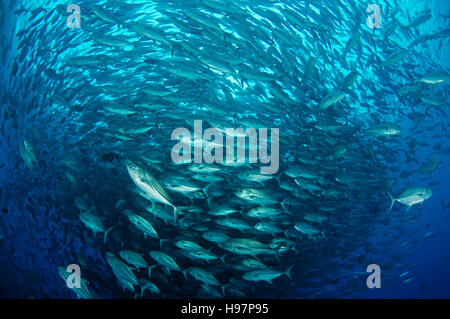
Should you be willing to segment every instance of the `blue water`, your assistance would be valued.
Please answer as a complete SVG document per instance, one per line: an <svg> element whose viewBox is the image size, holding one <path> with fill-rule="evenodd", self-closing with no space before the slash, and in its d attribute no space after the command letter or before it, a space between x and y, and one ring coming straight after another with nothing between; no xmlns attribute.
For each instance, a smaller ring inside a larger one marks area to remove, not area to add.
<svg viewBox="0 0 450 319"><path fill-rule="evenodd" d="M133 154L137 149L147 146L163 156L169 156L170 149L159 144L158 135L152 133L132 144L105 137L106 128L101 107L117 98L117 105L125 103L121 95L107 94L90 86L113 84L118 89L132 85L132 72L109 66L81 67L65 64L73 56L105 54L108 61L140 59L130 53L134 50L140 55L140 43L133 46L128 56L119 47L107 48L86 40L90 34L99 35L110 30L107 24L89 10L82 11L82 29L69 29L66 24L66 1L1 1L0 25L1 31L0 54L0 210L0 298L77 298L58 273L58 267L79 264L92 292L99 298L133 298L134 294L122 289L118 284L104 253L132 247L147 252L146 242L138 238L121 213L112 210L118 200L129 197L127 187L132 184L121 162L113 160L113 164L105 167L98 157L111 151ZM450 71L449 35L417 45L400 65L385 72L375 67L399 46L405 47L421 35L450 29L450 2L445 0L404 1L378 1L382 9L381 28L373 31L374 41L370 43L364 38L363 60L358 62L359 47L350 51L347 58L360 74L352 97L335 107L351 106L342 112L348 112L349 127L361 132L373 123L373 119L395 123L401 127L400 135L376 140L359 135L358 147L376 144L385 154L372 155L366 174L376 176L379 187L360 185L348 191L349 196L336 202L341 218L339 222L326 224L324 232L330 240L317 242L302 240L302 254L296 255L291 252L274 267L282 271L294 264L292 280L277 277L272 284L260 283L260 289L244 291L250 297L317 298L450 298L450 169L447 164L450 159L449 82L420 86L425 95L442 99L443 105L431 106L418 100L420 93L398 94L400 90L414 85L419 76L434 70ZM114 226L121 229L111 232L112 240L102 244L103 234L94 236L79 220L74 198L86 193L104 213L106 227ZM351 69L338 58L325 65L323 55L317 49L311 53L323 67L320 77L306 82L312 89L302 88L297 97L316 87L332 92L332 85L323 79L345 76ZM208 297L207 293L192 294L189 285L179 273L168 275L158 269L153 280L161 285L162 297ZM405 189L418 186L428 187L433 193L429 199L408 209L397 201L391 211L387 190L397 197ZM382 39L385 31L393 23L384 8L399 8L396 18L403 26L425 10L430 10L431 18L416 27L395 29L396 40L387 44ZM351 35L350 23L344 23L330 33L342 45L330 50L319 36L303 36L304 42L315 38L313 47L322 46L329 56L342 51ZM121 1L94 2L103 8L115 8L115 19L132 23L138 15L151 13L151 8L134 0L134 11L120 11ZM24 140L32 142L40 164L32 168L28 167L18 151ZM381 268L381 289L368 289L366 266L377 263ZM161 55L166 62L173 58L169 48L157 42L147 42L144 47ZM349 158L344 163L336 164L333 173L350 171L362 158ZM293 155L281 147L280 175L291 164ZM419 173L419 167L436 155L438 165L431 173ZM189 10L189 6L178 1L154 1L163 8L179 8ZM193 95L198 91L204 82L180 83ZM242 273L228 269L224 274L218 272L219 281L226 281ZM358 6L362 17L357 27L367 31L365 4ZM153 73L136 67L136 79L153 79ZM298 127L297 144L307 143L307 128ZM131 36L124 25L111 27L114 35ZM220 266L186 262L182 267L201 266L216 271ZM315 211L322 200L318 198L301 204ZM297 75L301 79L309 56L302 56ZM73 167L64 166L61 161L70 156L78 160ZM329 11L349 4L333 1L328 4ZM276 195L278 190L275 181L263 184ZM321 97L309 96L304 103L319 104ZM91 8L94 1L79 1L83 8ZM244 1L241 5L250 9L258 1ZM163 231L170 242L179 234ZM267 87L258 87L252 94L265 94ZM279 1L279 3L305 5L304 1ZM393 182L391 189L382 185L389 177ZM59 70L57 75L45 74L46 69ZM312 5L328 7L320 1L311 0ZM249 111L241 109L233 110L238 114L252 112L251 106ZM168 167L164 168L156 174L162 179ZM290 120L296 111L283 113ZM183 35L175 34L172 41L179 41ZM369 64L371 51L378 55ZM249 35L248 42L254 40L260 35ZM268 6L275 6L271 1L261 1ZM321 117L314 113L307 121ZM256 100L249 94L249 105ZM235 79L233 90L241 84ZM165 77L166 73L156 74L156 78ZM160 297L146 293L145 298ZM351 139L342 134L340 141ZM163 69L167 62L156 65ZM340 115L337 111L326 118ZM249 81L244 88L249 88L253 82ZM368 49L375 42L377 48Z"/></svg>

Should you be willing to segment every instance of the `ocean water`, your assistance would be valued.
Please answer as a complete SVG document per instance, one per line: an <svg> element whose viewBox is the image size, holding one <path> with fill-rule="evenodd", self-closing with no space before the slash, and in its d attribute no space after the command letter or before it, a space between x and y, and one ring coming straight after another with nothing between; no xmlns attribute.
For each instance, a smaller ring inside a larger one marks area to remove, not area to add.
<svg viewBox="0 0 450 319"><path fill-rule="evenodd" d="M78 1L69 9L66 1L0 1L0 298L442 298L450 298L450 131L449 120L450 46L450 2L443 0L417 1L252 1L199 0L193 1ZM216 146L236 137L227 128L255 129L257 140L244 143L244 162L222 162L227 149ZM200 134L211 127L215 144ZM379 277L368 269L369 265L378 265ZM176 144L183 147L182 159L176 156ZM66 268L71 264L79 268L79 276ZM196 132L196 121L202 121L203 131ZM207 148L216 163L207 163ZM257 150L255 162L250 162L252 150Z"/></svg>

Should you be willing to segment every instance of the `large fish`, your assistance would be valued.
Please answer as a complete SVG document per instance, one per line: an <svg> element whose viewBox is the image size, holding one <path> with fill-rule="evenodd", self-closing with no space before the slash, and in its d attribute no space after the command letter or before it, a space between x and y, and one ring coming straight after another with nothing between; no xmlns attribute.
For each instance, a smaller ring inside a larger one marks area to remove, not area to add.
<svg viewBox="0 0 450 319"><path fill-rule="evenodd" d="M409 207L406 209L408 210L414 205L422 203L426 200L432 195L432 191L428 188L424 187L413 187L415 188L410 188L406 190L397 197L399 198L394 198L389 192L388 194L391 201L390 208L391 210L395 202L398 202Z"/></svg>
<svg viewBox="0 0 450 319"><path fill-rule="evenodd" d="M172 202L169 196L156 178L155 178L147 171L130 161L126 161L126 166L129 174L134 183L152 200L171 206L174 210L174 220L176 223L177 217L177 209Z"/></svg>

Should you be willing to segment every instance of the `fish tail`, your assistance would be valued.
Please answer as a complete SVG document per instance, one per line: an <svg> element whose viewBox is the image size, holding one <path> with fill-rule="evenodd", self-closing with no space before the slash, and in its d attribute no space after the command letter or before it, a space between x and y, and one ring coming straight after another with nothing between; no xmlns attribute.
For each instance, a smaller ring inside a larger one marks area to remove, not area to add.
<svg viewBox="0 0 450 319"><path fill-rule="evenodd" d="M388 191L387 193L391 201L390 207L389 210L392 210L392 208L396 200Z"/></svg>
<svg viewBox="0 0 450 319"><path fill-rule="evenodd" d="M225 284L221 286L222 294L224 297L226 293L226 289L231 285L229 284Z"/></svg>
<svg viewBox="0 0 450 319"><path fill-rule="evenodd" d="M278 182L278 186L282 185L280 183L280 181L281 175L277 175L279 176L275 177L276 181Z"/></svg>
<svg viewBox="0 0 450 319"><path fill-rule="evenodd" d="M290 278L292 281L291 271L294 265L291 265L284 274Z"/></svg>
<svg viewBox="0 0 450 319"><path fill-rule="evenodd" d="M151 279L151 272L153 268L157 267L157 265L151 265L153 266L149 266L148 269L148 275L150 281Z"/></svg>
<svg viewBox="0 0 450 319"><path fill-rule="evenodd" d="M174 211L174 222L176 225L177 219L177 208L174 206L173 205Z"/></svg>
<svg viewBox="0 0 450 319"><path fill-rule="evenodd" d="M107 229L104 233L104 243L106 243L106 241L107 237L111 230L112 230L116 227L111 227Z"/></svg>
<svg viewBox="0 0 450 319"><path fill-rule="evenodd" d="M167 241L169 240L167 239L160 239L160 249L162 249L162 244Z"/></svg>
<svg viewBox="0 0 450 319"><path fill-rule="evenodd" d="M288 199L287 197L281 201L280 204L280 205L285 212L288 213L289 213L289 212L286 206L286 203Z"/></svg>
<svg viewBox="0 0 450 319"><path fill-rule="evenodd" d="M220 256L220 260L225 264L226 264L225 259L225 257L229 256L228 255L226 252L221 258Z"/></svg>
<svg viewBox="0 0 450 319"><path fill-rule="evenodd" d="M208 209L209 208L211 207L211 199L212 199L208 194L208 192L209 188L215 183L211 183L206 186L206 187L202 189L202 192L205 196L207 200Z"/></svg>
<svg viewBox="0 0 450 319"><path fill-rule="evenodd" d="M279 254L279 253L278 249L275 249L274 252L275 257L278 263L280 263Z"/></svg>

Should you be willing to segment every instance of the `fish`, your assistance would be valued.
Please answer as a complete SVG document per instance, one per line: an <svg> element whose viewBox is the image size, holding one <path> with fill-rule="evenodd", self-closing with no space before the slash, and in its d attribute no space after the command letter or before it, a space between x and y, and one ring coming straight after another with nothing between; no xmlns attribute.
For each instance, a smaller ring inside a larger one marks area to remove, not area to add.
<svg viewBox="0 0 450 319"><path fill-rule="evenodd" d="M287 272L281 272L274 270L271 269L255 270L244 273L242 277L243 279L256 282L259 281L265 281L269 283L269 284L273 284L272 280L277 278L281 276L282 275L286 275L289 279L293 280L290 273L293 266L291 266L285 271Z"/></svg>
<svg viewBox="0 0 450 319"><path fill-rule="evenodd" d="M420 82L428 84L437 84L445 82L450 79L450 74L444 71L438 71L430 73L429 73L420 77L416 82Z"/></svg>
<svg viewBox="0 0 450 319"><path fill-rule="evenodd" d="M80 279L80 288L76 287L69 289L73 291L74 291L78 299L98 299L98 298L95 293L93 293L89 290L88 286L88 282L84 279ZM66 268L61 266L59 266L57 270L59 274L64 281L66 283L71 273L70 272L66 272Z"/></svg>
<svg viewBox="0 0 450 319"><path fill-rule="evenodd" d="M413 187L406 190L399 195L398 198L394 198L388 191L388 193L391 203L389 209L391 210L395 202L398 202L409 207L407 209L408 211L414 205L422 203L426 200L432 196L432 190L426 187Z"/></svg>
<svg viewBox="0 0 450 319"><path fill-rule="evenodd" d="M140 286L141 290L140 297L144 297L143 296L146 290L150 291L151 293L159 295L161 292L159 288L152 282L146 279L141 279L140 282Z"/></svg>
<svg viewBox="0 0 450 319"><path fill-rule="evenodd" d="M104 238L103 242L106 242L108 234L116 227L112 226L106 230L103 223L99 217L87 211L80 213L79 218L83 224L93 232L95 238L95 234L99 232L103 232L104 234Z"/></svg>
<svg viewBox="0 0 450 319"><path fill-rule="evenodd" d="M326 241L326 238L322 231L321 231L317 228L311 224L302 221L298 221L300 222L295 223L294 228L296 230L304 235L309 238L314 240L318 240L318 239L323 237Z"/></svg>
<svg viewBox="0 0 450 319"><path fill-rule="evenodd" d="M204 283L205 285L210 286L221 286L220 282L214 277L214 275L207 271L203 269L195 267L191 267L183 271L183 274L187 280L188 274L197 280L198 280Z"/></svg>
<svg viewBox="0 0 450 319"><path fill-rule="evenodd" d="M253 256L251 255L268 254L273 254L277 255L277 251L268 247L268 246L253 239L245 238L232 238L223 244L223 248L229 251L234 254L243 255L248 255Z"/></svg>
<svg viewBox="0 0 450 319"><path fill-rule="evenodd" d="M379 123L373 126L366 130L366 133L370 135L375 137L386 136L392 136L397 135L401 133L401 128L397 125L393 123L389 123L385 122L387 123Z"/></svg>
<svg viewBox="0 0 450 319"><path fill-rule="evenodd" d="M331 93L322 99L318 106L319 110L323 111L324 110L332 106L338 102L342 100L346 97L346 94L347 93L338 91L339 92L335 92Z"/></svg>
<svg viewBox="0 0 450 319"><path fill-rule="evenodd" d="M392 65L396 64L401 61L409 54L409 50L407 49L401 48L399 49L388 56L381 64L382 67L384 68L394 66Z"/></svg>
<svg viewBox="0 0 450 319"><path fill-rule="evenodd" d="M247 188L245 189L241 189L236 192L236 196L248 202L265 206L266 205L270 205L278 203L278 200L274 198L266 191L258 189L251 188Z"/></svg>
<svg viewBox="0 0 450 319"><path fill-rule="evenodd" d="M111 268L111 269L118 280L125 284L129 283L131 288L135 285L137 286L139 285L139 281L138 280L128 265L127 265L119 258L112 253L110 252L106 252L106 257L107 261Z"/></svg>
<svg viewBox="0 0 450 319"><path fill-rule="evenodd" d="M143 232L144 236L144 237L149 236L153 238L159 238L159 236L157 232L151 223L143 217L134 213L130 212L127 216L129 220L135 227Z"/></svg>
<svg viewBox="0 0 450 319"><path fill-rule="evenodd" d="M37 164L38 166L38 160L34 146L29 142L25 140L24 139L23 144L19 145L19 152L21 157L25 163L25 164L28 168L33 169Z"/></svg>
<svg viewBox="0 0 450 319"><path fill-rule="evenodd" d="M223 232L218 230L209 230L202 233L202 237L207 240L211 242L218 243L216 244L221 245L228 241L231 238Z"/></svg>
<svg viewBox="0 0 450 319"><path fill-rule="evenodd" d="M136 185L140 189L152 200L171 206L174 210L174 220L176 223L177 217L177 208L173 205L169 196L159 182L147 171L130 161L126 161L126 166L129 174L131 178Z"/></svg>
<svg viewBox="0 0 450 319"><path fill-rule="evenodd" d="M153 259L162 267L168 271L170 272L170 270L177 271L181 271L180 267L178 265L172 257L160 251L151 251L149 254L151 257Z"/></svg>
<svg viewBox="0 0 450 319"><path fill-rule="evenodd" d="M143 268L147 268L148 266L145 260L142 256L142 255L133 251L127 250L123 250L119 252L119 256L128 264L135 267L136 269Z"/></svg>

